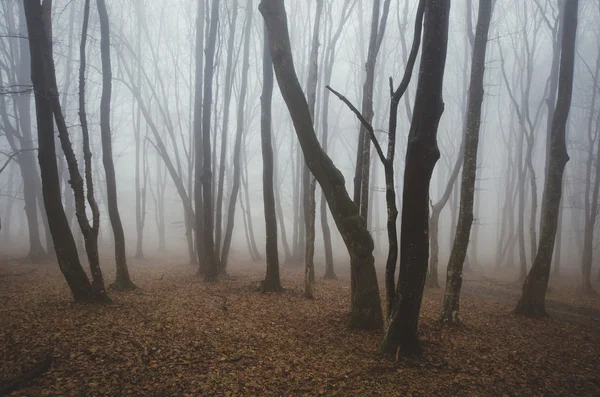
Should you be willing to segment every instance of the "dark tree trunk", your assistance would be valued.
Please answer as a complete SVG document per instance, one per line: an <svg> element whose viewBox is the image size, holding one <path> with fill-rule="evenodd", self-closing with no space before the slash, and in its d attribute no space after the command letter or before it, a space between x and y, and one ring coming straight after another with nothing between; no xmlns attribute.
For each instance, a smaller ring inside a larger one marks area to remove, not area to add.
<svg viewBox="0 0 600 397"><path fill-rule="evenodd" d="M223 246L221 256L221 263L222 269L226 269L232 238L237 200L240 187L241 177L241 153L242 137L245 125L244 116L244 110L246 98L248 82L248 76L250 49L250 39L252 30L253 4L253 0L247 0L246 5L246 21L244 31L244 49L242 65L242 77L238 102L237 115L236 119L237 124L234 144L233 161L233 177L232 188L227 213L227 223L223 242Z"/></svg>
<svg viewBox="0 0 600 397"><path fill-rule="evenodd" d="M102 66L102 92L100 108L100 124L102 147L102 156L105 174L107 193L107 205L110 221L114 236L116 268L117 272L115 281L111 286L117 290L128 291L136 288L135 284L131 281L127 264L125 238L118 205L116 178L112 149L112 141L110 121L112 86L112 72L110 52L110 33L109 20L105 0L97 0L101 36L100 43Z"/></svg>
<svg viewBox="0 0 600 397"><path fill-rule="evenodd" d="M402 219L400 246L400 268L397 287L385 336L380 345L380 351L395 353L399 347L402 354L411 354L421 352L417 334L418 321L428 265L429 249L428 223L429 215L429 192L431 176L435 165L440 156L437 144L437 132L439 121L444 109L442 90L447 48L450 0L427 0L424 19L423 46L414 112L408 139L404 177Z"/></svg>
<svg viewBox="0 0 600 397"><path fill-rule="evenodd" d="M63 151L67 159L70 177L70 183L73 189L75 204L75 214L84 238L85 247L92 277L92 286L99 299L106 301L111 301L106 292L103 276L101 271L98 247L98 236L100 221L100 214L94 195L92 164L92 154L90 148L90 142L87 118L85 107L85 82L86 60L86 48L90 7L90 0L85 0L80 49L79 92L79 115L82 131L85 177L88 203L92 212L92 225L88 222L85 206L84 182L78 169L76 159L66 132L61 139L63 143Z"/></svg>
<svg viewBox="0 0 600 397"><path fill-rule="evenodd" d="M463 265L466 257L472 223L474 218L473 212L475 191L477 164L477 157L482 108L484 96L484 81L487 44L493 5L493 0L480 0L479 4L478 19L474 41L467 109L466 131L464 137L465 141L462 178L461 183L461 195L459 215L457 228L447 270L447 277L443 311L441 315L441 321L446 324L458 324L459 302L462 283L462 275Z"/></svg>
<svg viewBox="0 0 600 397"><path fill-rule="evenodd" d="M58 99L58 95L52 83L54 72L54 67L48 39L46 35L41 4L37 1L25 1L24 6L28 30L31 61L31 80L34 88L38 131L38 158L41 172L42 184L42 192L49 225L59 266L71 290L75 301L91 301L95 299L95 295L91 285L80 263L74 239L65 214L61 199L60 184L56 159L53 113L53 98Z"/></svg>
<svg viewBox="0 0 600 397"><path fill-rule="evenodd" d="M571 104L574 69L579 0L571 0L565 3L563 15L563 31L557 100L552 125L551 140L546 181L544 190L542 210L542 220L539 247L531 269L524 283L521 297L515 309L516 313L528 316L546 316L545 297L547 289L551 262L554 249L562 191L562 179L565 166L569 159L566 148L566 126Z"/></svg>
<svg viewBox="0 0 600 397"><path fill-rule="evenodd" d="M209 34L207 38L205 50L206 57L204 71L204 84L202 114L202 158L203 166L201 175L196 175L196 180L200 179L202 183L202 191L204 250L204 259L206 262L205 281L212 282L217 281L218 275L218 267L215 255L214 236L214 223L212 190L211 137L211 118L215 48L217 33L217 29L219 18L219 4L218 0L213 0L211 7L211 12Z"/></svg>
<svg viewBox="0 0 600 397"><path fill-rule="evenodd" d="M261 141L263 164L263 195L266 237L266 256L267 266L265 279L261 284L261 292L278 292L282 291L279 272L279 262L277 240L277 221L275 207L275 201L273 180L274 176L273 152L271 139L272 99L274 81L273 76L272 61L269 49L268 36L265 28L264 36L263 63L263 90L261 98Z"/></svg>
<svg viewBox="0 0 600 397"><path fill-rule="evenodd" d="M37 207L37 198L39 186L37 172L35 162L35 155L33 151L28 150L19 154L18 164L20 168L23 181L23 195L29 234L29 240L30 246L28 256L32 261L40 260L46 256L46 252L43 247L40 240L39 225ZM20 149L32 149L34 145L31 128L31 98L27 95L19 95L16 100L19 117L18 119L21 136L21 142ZM28 44L26 40L19 40L19 65L17 73L20 85L27 86L30 82L30 60ZM19 13L19 33L24 36L27 36L27 28L24 11L23 4L18 1ZM47 250L51 251L51 245L47 245ZM47 238L47 242L51 243L53 241Z"/></svg>
<svg viewBox="0 0 600 397"><path fill-rule="evenodd" d="M359 215L357 206L352 202L345 188L343 176L320 146L312 124L309 108L296 74L293 62L285 9L283 0L262 0L259 8L266 22L275 72L280 90L294 123L296 134L303 152L306 163L321 187L327 199L331 211L349 252L351 265L351 302L350 325L355 328L376 329L382 327L382 313L373 255L373 241L367 229L365 220Z"/></svg>

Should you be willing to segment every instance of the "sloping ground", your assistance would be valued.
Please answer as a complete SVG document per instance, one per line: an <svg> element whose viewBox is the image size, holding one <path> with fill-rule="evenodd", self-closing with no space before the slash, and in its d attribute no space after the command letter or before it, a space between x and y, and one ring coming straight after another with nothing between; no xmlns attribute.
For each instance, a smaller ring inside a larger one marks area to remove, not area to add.
<svg viewBox="0 0 600 397"><path fill-rule="evenodd" d="M318 281L315 300L305 300L301 294L301 271L283 271L285 293L263 295L253 291L264 270L231 269L234 276L211 286L193 277L195 270L187 266L137 265L132 272L139 291L123 294L112 292L113 305L97 306L72 304L64 282L56 269L11 265L2 265L0 272L0 385L16 377L51 350L55 359L51 369L12 395L41 396L85 396L286 395L505 395L509 396L552 395L600 396L600 331L591 324L566 322L560 319L531 320L511 315L512 306L492 299L479 292L468 292L460 304L465 326L458 329L441 329L436 320L441 308L442 290L427 290L422 312L421 333L426 352L422 360L396 361L375 352L382 334L353 331L346 329L345 316L349 306L349 281ZM465 282L465 288L501 289L485 281Z"/></svg>

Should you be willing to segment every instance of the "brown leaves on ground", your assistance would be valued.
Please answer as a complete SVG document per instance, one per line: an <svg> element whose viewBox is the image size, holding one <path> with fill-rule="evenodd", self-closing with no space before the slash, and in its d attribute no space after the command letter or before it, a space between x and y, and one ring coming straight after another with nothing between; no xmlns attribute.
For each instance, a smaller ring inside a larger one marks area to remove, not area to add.
<svg viewBox="0 0 600 397"><path fill-rule="evenodd" d="M296 395L383 395L578 395L600 395L600 328L593 323L568 322L560 318L532 320L512 315L513 306L477 291L498 288L485 281L465 282L465 296L460 303L464 327L447 329L437 324L443 290L427 290L423 305L420 336L424 342L425 354L420 360L396 361L375 352L382 334L348 330L345 317L349 307L349 281L317 281L314 301L302 297L302 272L284 270L282 279L286 292L279 294L262 294L255 292L264 270L229 269L234 276L210 285L195 277L191 266L135 266L132 272L139 289L130 293L111 292L113 305L74 305L58 270L46 268L12 277L0 277L0 384L15 378L51 350L55 359L50 370L13 395L40 396L97 396ZM0 269L1 274L25 272L29 267L4 265Z"/></svg>

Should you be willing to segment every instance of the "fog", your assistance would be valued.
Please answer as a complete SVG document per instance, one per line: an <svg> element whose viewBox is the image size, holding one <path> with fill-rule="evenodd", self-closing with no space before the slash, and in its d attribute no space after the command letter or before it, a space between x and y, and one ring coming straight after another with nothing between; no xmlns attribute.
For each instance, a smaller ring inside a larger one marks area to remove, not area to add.
<svg viewBox="0 0 600 397"><path fill-rule="evenodd" d="M143 253L149 259L161 249L183 261L189 261L183 202L157 149L150 122L162 138L189 196L193 196L193 151L196 13L196 1L174 0L167 2L129 1L108 1L113 75L111 110L112 143L117 179L119 209L124 227L128 256L134 256L137 242L136 213L144 212ZM471 268L497 269L518 267L518 189L524 189L524 236L528 268L532 261L530 233L539 231L545 173L548 110L546 104L558 7L553 1L497 0L490 27L475 201L475 217L467 262ZM213 176L215 200L219 166L224 160L223 229L226 222L233 175L234 136L237 128L242 128L242 185L236 206L231 261L252 261L252 243L264 259L265 234L263 208L260 112L263 24L256 2L230 1L220 1L212 100ZM580 2L573 101L568 124L568 151L570 158L566 171L555 264L567 272L580 272L584 226L593 193L586 186L594 183L600 111L600 100L593 101L600 50L599 8L596 1ZM431 180L430 199L433 205L441 198L459 153L463 133L471 56L468 31L476 25L476 3L467 16L467 2L455 1L451 6L448 51L443 90L445 106L437 136L441 155ZM358 106L361 102L372 10L369 1L350 1L351 12L343 24L336 49L331 80L324 82L325 50L338 27L345 1L326 1L321 25L315 123L318 136L322 129L322 102L327 83ZM81 139L77 90L83 2L55 0L52 5L52 41L60 98L76 154L81 160ZM388 78L401 79L412 40L417 1L392 1L375 71L373 128L385 147L389 107ZM274 92L272 130L276 167L275 186L283 217L279 222L279 255L284 262L281 226L285 227L286 241L292 250L300 237L298 178L298 144L289 115L276 84ZM10 0L0 4L1 79L0 158L2 162L22 146L12 135L11 126L18 129L15 102L23 96L34 103L29 84L17 76L19 44L19 2ZM106 188L101 158L99 106L102 87L99 20L96 11L90 14L87 54L86 94L97 199L100 209L100 248L110 258L112 235L106 208ZM1 256L26 256L30 248L28 225L23 203L25 182L17 161L10 161L0 175ZM347 191L352 192L360 123L340 100L329 96L329 155L344 175ZM302 86L306 88L316 1L286 1L295 66ZM387 252L385 188L383 168L372 149L371 157L368 225L375 241L377 265L382 266ZM416 72L399 109L395 167L397 200L400 209L406 145L416 87ZM448 260L459 208L459 189L457 181L439 218L440 272ZM253 12L244 124L237 126L245 25ZM223 137L228 36L236 11L233 63L225 159L220 154ZM64 205L74 233L81 245L64 158L58 147L57 156L61 176ZM330 214L336 268L347 268L348 255ZM322 228L317 220L315 261L320 273L324 264ZM527 122L521 127L507 88L507 82ZM40 241L46 245L42 206L38 206ZM532 170L537 187L535 219L532 210ZM317 184L317 216L319 220L321 193ZM531 168L524 162L530 144ZM597 257L597 236L595 232L593 257ZM517 179L519 171L525 174L521 187ZM36 148L35 120L32 116L34 144ZM207 37L210 14L205 14ZM136 202L136 184L141 193ZM148 113L140 111L140 100Z"/></svg>

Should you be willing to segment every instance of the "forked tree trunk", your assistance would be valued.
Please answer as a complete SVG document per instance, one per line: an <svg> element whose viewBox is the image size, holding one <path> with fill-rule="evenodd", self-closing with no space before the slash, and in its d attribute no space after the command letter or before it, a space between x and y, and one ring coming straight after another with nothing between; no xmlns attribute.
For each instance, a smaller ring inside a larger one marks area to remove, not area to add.
<svg viewBox="0 0 600 397"><path fill-rule="evenodd" d="M233 163L233 177L232 188L227 211L227 223L223 242L223 246L221 256L221 263L222 269L226 269L231 243L233 231L237 201L240 188L241 176L241 153L242 137L245 125L244 112L248 82L248 77L250 46L250 41L252 29L253 5L253 0L247 0L246 5L246 21L243 35L244 39L244 48L242 66L242 76L239 95L236 122L237 122L236 133L234 142Z"/></svg>
<svg viewBox="0 0 600 397"><path fill-rule="evenodd" d="M59 266L71 290L75 301L93 301L96 297L91 285L80 263L75 242L62 205L54 138L53 99L58 100L58 93L53 89L52 78L55 72L49 42L45 30L41 4L37 1L25 1L24 6L28 30L29 44L31 59L31 79L34 91L38 129L38 157L41 173L43 198L49 225Z"/></svg>
<svg viewBox="0 0 600 397"><path fill-rule="evenodd" d="M107 192L107 204L110 222L113 230L115 249L115 257L117 273L115 281L111 286L116 289L124 291L132 290L136 288L130 278L127 264L125 238L118 206L116 176L113 158L110 119L112 87L112 73L110 51L110 34L109 19L106 7L105 0L97 0L101 34L100 43L102 66L102 92L100 108L100 124L102 147L102 156L105 173Z"/></svg>
<svg viewBox="0 0 600 397"><path fill-rule="evenodd" d="M82 137L83 145L85 178L88 203L92 213L92 225L88 220L85 207L84 182L81 177L68 135L65 131L61 140L69 168L70 182L73 189L75 204L75 214L84 238L85 247L92 277L92 286L99 299L109 302L111 301L106 292L103 276L101 272L98 245L98 235L100 223L100 215L97 203L94 197L93 175L92 168L92 154L90 148L90 141L85 103L86 48L90 8L90 0L85 0L80 49L79 90L79 116L82 129Z"/></svg>
<svg viewBox="0 0 600 397"><path fill-rule="evenodd" d="M269 49L268 36L265 27L263 50L263 89L261 97L261 142L263 165L263 197L266 235L266 257L267 265L265 278L261 283L261 292L280 292L283 290L280 283L278 250L277 239L277 222L273 181L274 175L274 169L273 152L271 139L272 103L272 98L274 82L273 76L272 61Z"/></svg>
<svg viewBox="0 0 600 397"><path fill-rule="evenodd" d="M540 240L537 253L531 269L524 283L521 297L515 309L516 313L533 317L546 315L545 300L555 242L562 191L562 179L565 166L569 159L566 147L566 127L571 103L573 83L579 0L571 0L566 2L563 14L563 32L557 101L553 118L548 166L543 198Z"/></svg>
<svg viewBox="0 0 600 397"><path fill-rule="evenodd" d="M384 352L395 353L400 349L401 354L418 354L421 350L417 335L419 315L428 265L429 249L428 224L429 214L429 192L431 176L435 165L440 155L437 143L437 132L440 119L444 109L442 90L447 50L450 0L427 0L424 18L423 44L418 83L411 126L408 139L404 177L402 219L400 245L400 267L397 287L385 335L380 345L380 350Z"/></svg>
<svg viewBox="0 0 600 397"><path fill-rule="evenodd" d="M466 257L472 223L474 218L473 214L480 126L481 122L482 106L484 95L484 80L486 55L488 36L494 0L480 0L477 25L475 33L467 109L466 131L464 137L465 141L462 178L461 183L461 195L459 215L457 228L447 270L447 277L443 311L441 315L441 321L446 324L455 324L459 323L458 315L463 265Z"/></svg>
<svg viewBox="0 0 600 397"><path fill-rule="evenodd" d="M345 188L343 176L320 146L313 127L307 102L300 85L294 67L287 23L287 19L283 0L262 0L259 8L266 22L275 72L280 90L292 118L297 136L307 164L326 196L331 211L349 252L351 265L351 302L350 325L355 328L376 329L382 327L382 313L373 255L373 241L367 229L365 219L359 216L357 207L350 198Z"/></svg>

